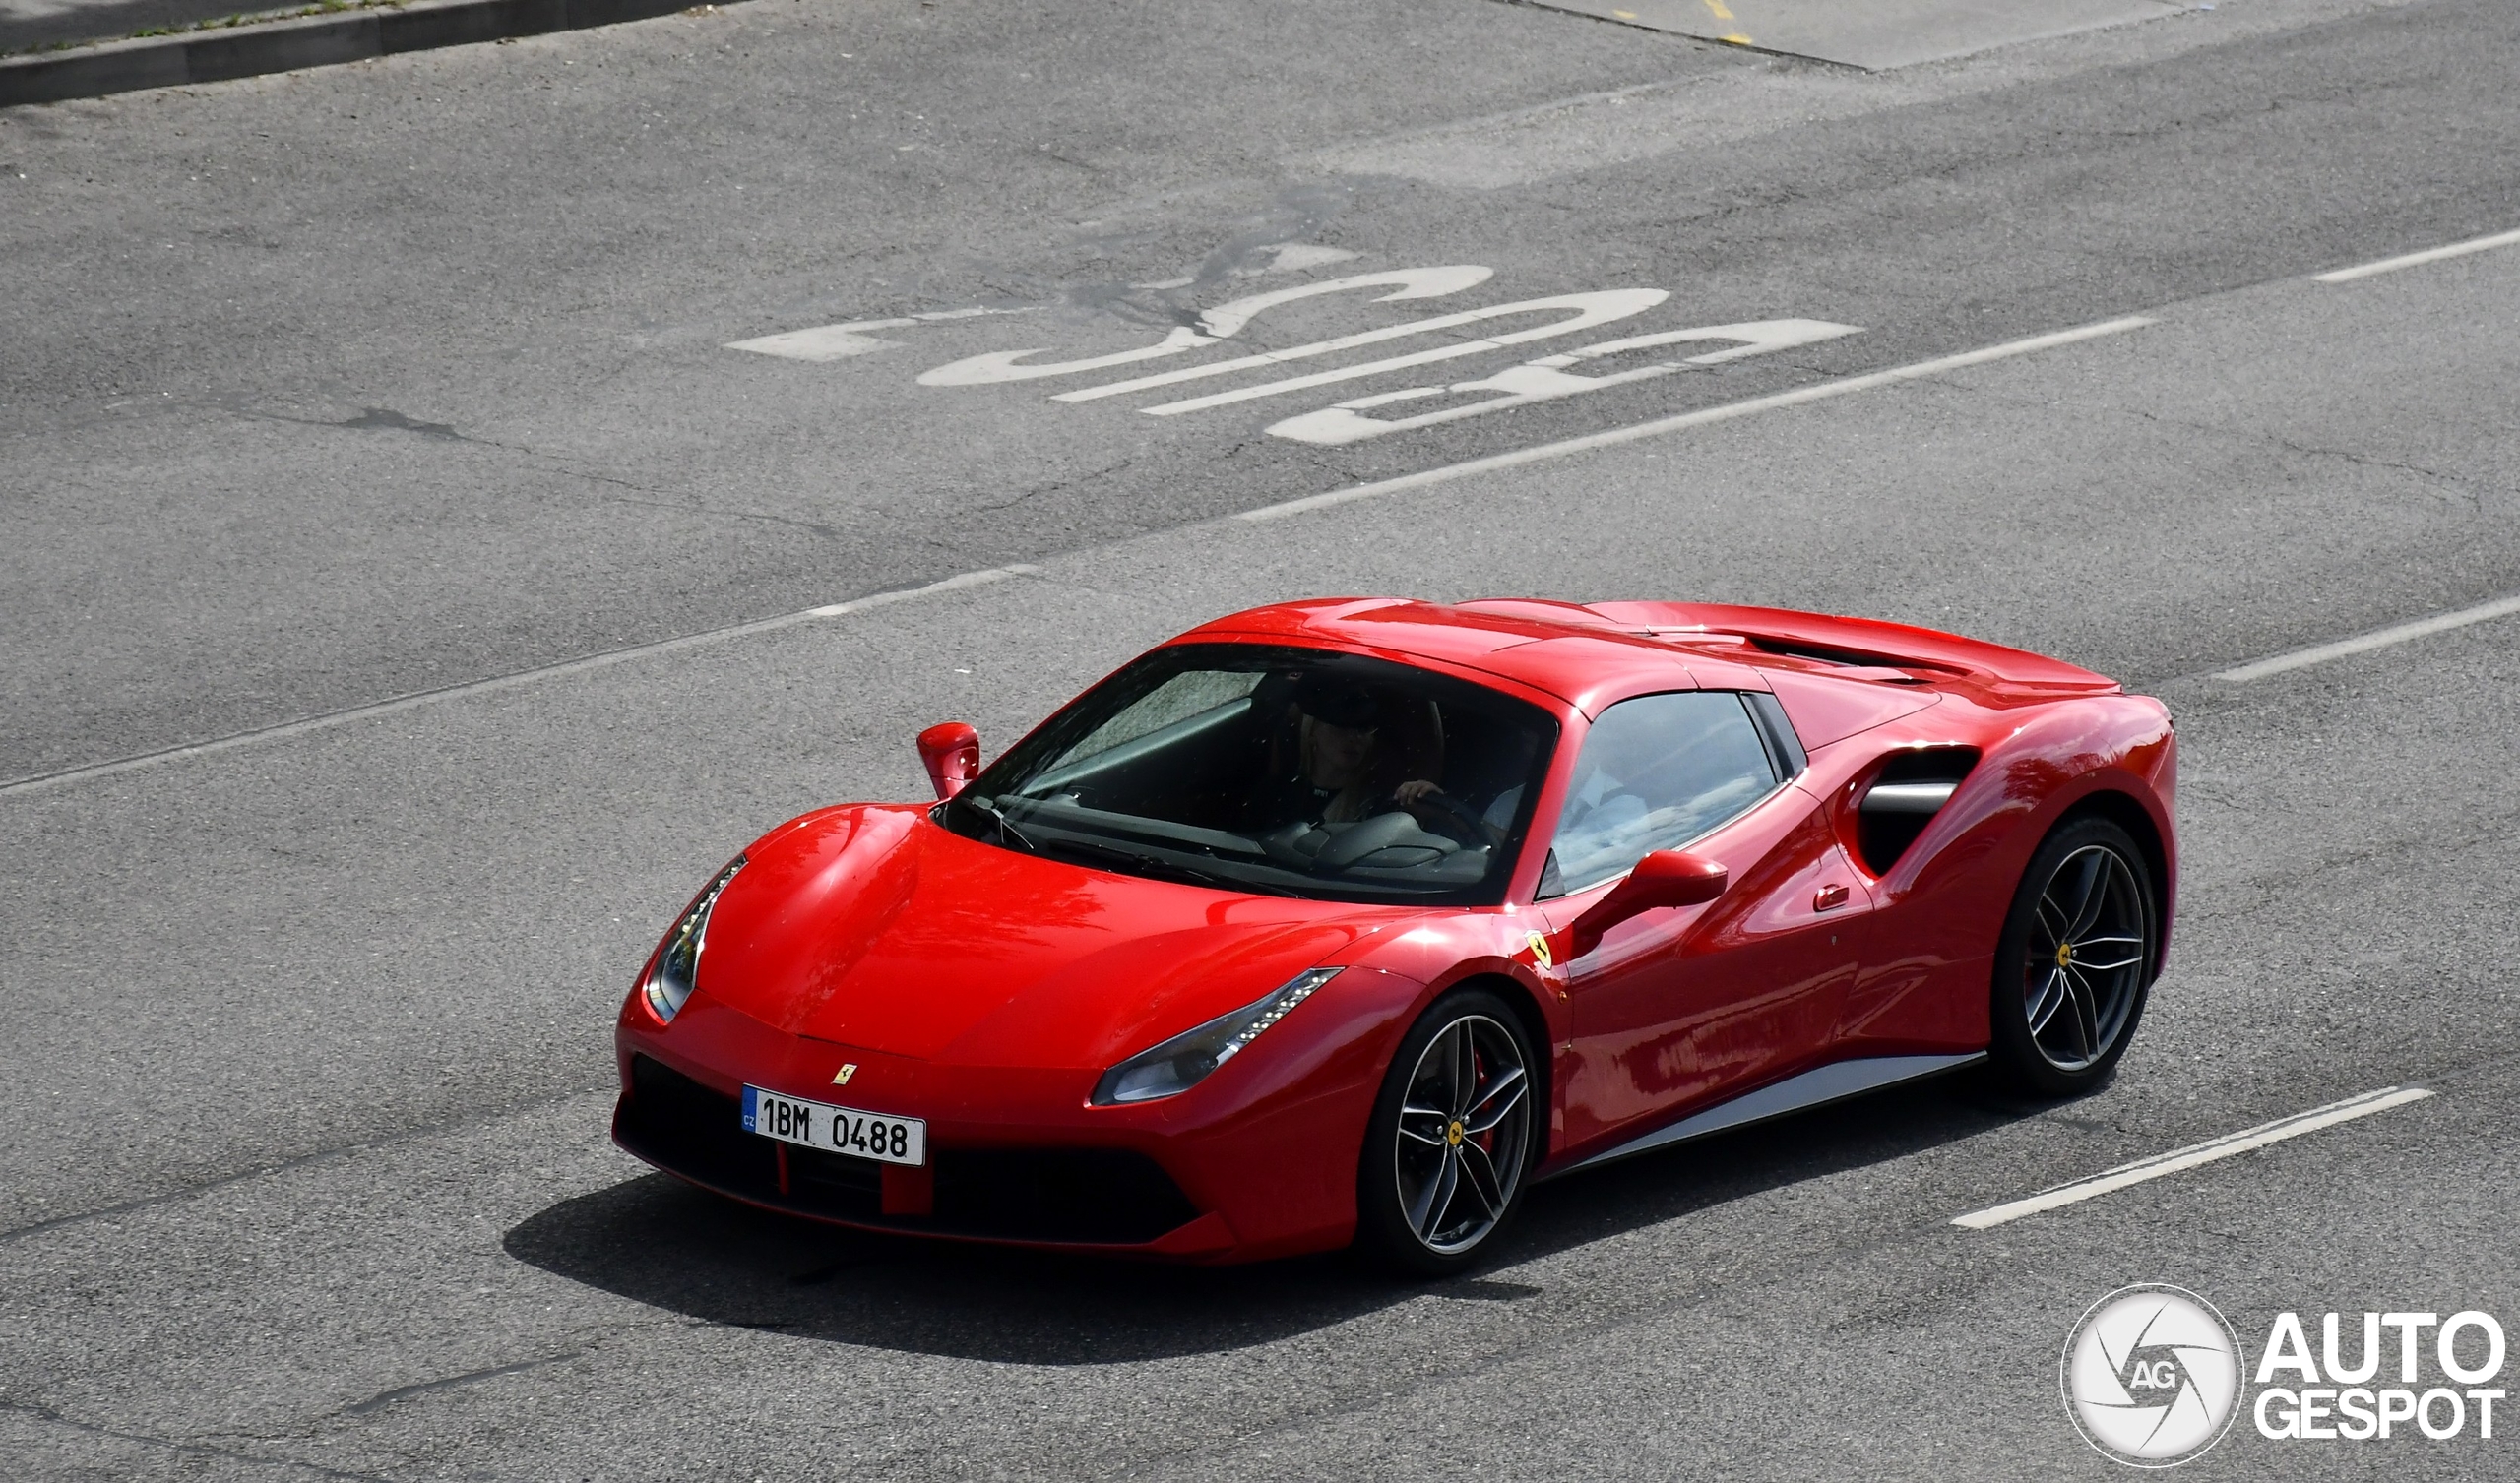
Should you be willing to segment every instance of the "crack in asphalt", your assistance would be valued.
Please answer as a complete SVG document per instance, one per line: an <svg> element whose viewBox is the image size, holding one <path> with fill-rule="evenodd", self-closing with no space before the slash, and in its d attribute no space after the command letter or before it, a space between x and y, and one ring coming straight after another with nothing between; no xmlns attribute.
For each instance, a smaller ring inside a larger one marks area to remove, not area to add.
<svg viewBox="0 0 2520 1483"><path fill-rule="evenodd" d="M352 430L399 430L451 441L466 442L478 441L462 434L451 424L418 421L391 408L370 406L363 409L359 416L330 425Z"/></svg>
<svg viewBox="0 0 2520 1483"><path fill-rule="evenodd" d="M674 491L660 489L580 465L563 457L525 445L506 443L463 433L450 424L419 421L387 407L366 407L359 417L338 422L283 417L279 419L313 426L364 430L396 430L513 453L539 463L544 470L655 497L643 500L617 495L604 496L609 502L788 525L835 541L843 536L832 525L755 511L718 507L699 500L674 499Z"/></svg>
<svg viewBox="0 0 2520 1483"><path fill-rule="evenodd" d="M181 402L174 404L219 411L229 415L329 430L408 432L431 439L514 454L533 463L539 471L564 475L656 497L644 500L615 495L602 496L607 502L786 525L836 541L845 536L832 525L763 512L716 506L701 500L675 498L675 491L657 488L584 466L564 456L531 447L466 433L452 424L423 421L390 407L368 406L357 416L341 420L293 416L218 400Z"/></svg>
<svg viewBox="0 0 2520 1483"><path fill-rule="evenodd" d="M354 1483L393 1483L381 1475L341 1469L299 1459L271 1457L244 1452L111 1427L80 1419L36 1402L0 1399L0 1407L93 1436L162 1449L199 1457L255 1464L278 1469L288 1469Z"/></svg>
<svg viewBox="0 0 2520 1483"><path fill-rule="evenodd" d="M389 1390L342 1409L338 1414L344 1416L365 1416L405 1399L430 1392L464 1386L491 1379L533 1371L581 1357L588 1351L579 1349L508 1364L470 1371L434 1380L410 1384Z"/></svg>
<svg viewBox="0 0 2520 1483"><path fill-rule="evenodd" d="M1027 489L1008 499L994 503L977 505L973 508L979 513L993 514L1119 473L1135 465L1140 461L1134 454L1102 467Z"/></svg>
<svg viewBox="0 0 2520 1483"><path fill-rule="evenodd" d="M553 457L523 449L528 457L544 461L549 471L659 497L650 499L635 499L620 495L603 495L606 502L732 519L775 524L800 529L831 540L844 539L843 532L831 525L761 512L716 507L703 502L670 499L672 491L655 489L618 477L570 465Z"/></svg>
<svg viewBox="0 0 2520 1483"><path fill-rule="evenodd" d="M2096 402L2090 409L2106 414L2124 416L2160 426L2179 428L2241 443L2279 448L2306 458L2339 460L2357 466L2405 472L2451 486L2463 496L2462 502L2474 513L2482 514L2484 494L2512 496L2520 490L2480 479L2350 450L2302 443L2280 434L2190 419L2129 405ZM2054 403L2036 398L1972 385L1968 395L2027 408L2049 409Z"/></svg>
<svg viewBox="0 0 2520 1483"><path fill-rule="evenodd" d="M611 1091L608 1082L550 1094L411 1129L392 1136L349 1142L276 1160L203 1181L81 1211L48 1218L0 1231L0 1248L27 1238L198 1197L264 1176L284 1174L344 1159L354 1154L408 1144L438 1136L492 1124L526 1112L558 1106L577 1098Z"/></svg>

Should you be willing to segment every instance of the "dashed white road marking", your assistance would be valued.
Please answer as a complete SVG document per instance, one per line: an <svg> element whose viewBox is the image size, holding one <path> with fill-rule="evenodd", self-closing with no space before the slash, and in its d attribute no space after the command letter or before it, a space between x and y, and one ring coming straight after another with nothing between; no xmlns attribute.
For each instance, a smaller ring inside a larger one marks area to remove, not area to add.
<svg viewBox="0 0 2520 1483"><path fill-rule="evenodd" d="M952 576L930 584L608 651L499 676L406 695L384 701L232 734L207 741L157 750L106 762L22 777L0 784L0 796L27 794L101 778L185 758L206 756L390 715L446 701L487 694L738 638L767 633L914 599L994 583L1039 571L1034 565L1013 564Z"/></svg>
<svg viewBox="0 0 2520 1483"><path fill-rule="evenodd" d="M1775 409L1779 409L2136 330L2156 322L2147 316L2130 316L1890 369L1823 382L1795 390L1528 448L1314 495L1241 513L1236 519L1248 522L1266 522L1343 503L1424 487L1494 470L1551 460Z"/></svg>
<svg viewBox="0 0 2520 1483"><path fill-rule="evenodd" d="M2409 641L2520 612L2520 595L2513 595L2456 611L2272 657L2216 673L2213 678L2231 683L2242 683Z"/></svg>
<svg viewBox="0 0 2520 1483"><path fill-rule="evenodd" d="M2314 276L2313 281L2330 284L2341 283L2431 263L2520 244L2520 230L2513 230L2377 261Z"/></svg>
<svg viewBox="0 0 2520 1483"><path fill-rule="evenodd" d="M1954 1217L1951 1224L1981 1230L2105 1195L2140 1183L2260 1148L2270 1144L2433 1096L2429 1089L2389 1087L2125 1165L2017 1201Z"/></svg>

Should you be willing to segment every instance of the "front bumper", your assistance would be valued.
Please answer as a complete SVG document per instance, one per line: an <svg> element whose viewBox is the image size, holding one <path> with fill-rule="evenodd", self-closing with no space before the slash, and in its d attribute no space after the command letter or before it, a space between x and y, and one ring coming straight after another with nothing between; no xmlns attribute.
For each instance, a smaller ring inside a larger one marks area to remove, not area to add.
<svg viewBox="0 0 2520 1483"><path fill-rule="evenodd" d="M929 1214L886 1214L883 1164L777 1142L742 1131L737 1098L721 1093L644 1054L631 1062L631 1085L614 1113L613 1138L622 1147L660 1168L716 1192L765 1207L860 1228L1040 1246L1083 1247L1191 1257L1218 1253L1231 1246L1230 1232L1199 1211L1159 1164L1142 1154L1120 1148L937 1148L929 1172Z"/></svg>
<svg viewBox="0 0 2520 1483"><path fill-rule="evenodd" d="M634 998L615 1033L624 1086L612 1133L623 1149L691 1183L756 1205L846 1226L934 1237L1197 1262L1252 1261L1339 1247L1354 1237L1356 1161L1385 1061L1423 987L1398 975L1352 968L1337 995L1320 994L1269 1032L1267 1053L1240 1056L1189 1093L1122 1108L1088 1105L1094 1071L956 1065L848 1047L781 1031L698 994L667 1028L651 1021ZM931 1159L915 1202L887 1198L885 1164L782 1143L742 1130L738 1098L745 1082L802 1097L926 1119ZM845 1091L833 1084L838 1067L856 1064Z"/></svg>

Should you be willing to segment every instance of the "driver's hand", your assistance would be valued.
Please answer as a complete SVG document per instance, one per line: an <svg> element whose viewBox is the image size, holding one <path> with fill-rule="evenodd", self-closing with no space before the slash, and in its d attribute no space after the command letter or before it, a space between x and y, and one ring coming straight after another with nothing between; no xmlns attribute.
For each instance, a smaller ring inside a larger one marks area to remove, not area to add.
<svg viewBox="0 0 2520 1483"><path fill-rule="evenodd" d="M1430 794L1442 791L1435 782L1423 779L1413 779L1402 783L1395 788L1393 795L1398 802L1405 805L1418 803Z"/></svg>

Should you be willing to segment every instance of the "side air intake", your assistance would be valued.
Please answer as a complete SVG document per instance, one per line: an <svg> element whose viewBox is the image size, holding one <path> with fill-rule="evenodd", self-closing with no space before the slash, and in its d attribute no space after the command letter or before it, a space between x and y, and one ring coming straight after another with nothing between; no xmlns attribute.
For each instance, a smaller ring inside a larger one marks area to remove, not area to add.
<svg viewBox="0 0 2520 1483"><path fill-rule="evenodd" d="M1979 760L1979 752L1964 748L1931 748L1894 754L1886 759L1858 804L1858 846L1864 865L1876 876L1888 873L1945 805Z"/></svg>

